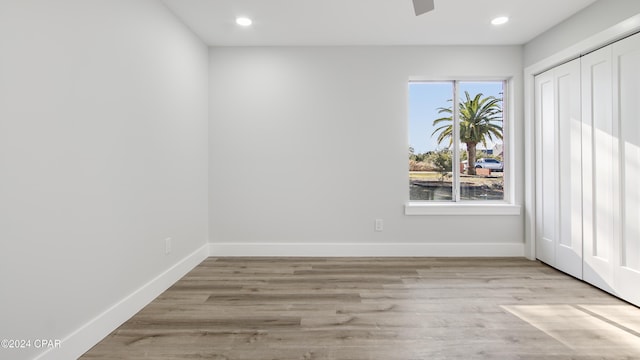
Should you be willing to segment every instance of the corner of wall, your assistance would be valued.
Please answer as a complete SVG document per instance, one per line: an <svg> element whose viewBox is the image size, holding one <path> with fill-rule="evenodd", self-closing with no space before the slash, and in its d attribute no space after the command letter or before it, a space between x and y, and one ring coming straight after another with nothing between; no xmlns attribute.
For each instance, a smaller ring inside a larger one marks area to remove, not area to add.
<svg viewBox="0 0 640 360"><path fill-rule="evenodd" d="M127 296L61 340L61 346L57 348L52 348L36 357L36 360L74 359L79 357L90 349L115 329L126 321L170 287L209 256L209 245L205 244L195 251L179 261L168 269Z"/></svg>

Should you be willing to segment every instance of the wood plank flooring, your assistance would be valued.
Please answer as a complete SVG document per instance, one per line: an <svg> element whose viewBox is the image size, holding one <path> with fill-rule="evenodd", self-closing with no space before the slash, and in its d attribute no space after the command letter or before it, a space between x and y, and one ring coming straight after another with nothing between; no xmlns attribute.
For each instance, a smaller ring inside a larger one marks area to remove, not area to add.
<svg viewBox="0 0 640 360"><path fill-rule="evenodd" d="M640 309L540 263L520 259L382 258L209 258L89 351L80 359L226 359L290 359L300 360L323 359L382 360L452 359L551 360L640 359Z"/></svg>

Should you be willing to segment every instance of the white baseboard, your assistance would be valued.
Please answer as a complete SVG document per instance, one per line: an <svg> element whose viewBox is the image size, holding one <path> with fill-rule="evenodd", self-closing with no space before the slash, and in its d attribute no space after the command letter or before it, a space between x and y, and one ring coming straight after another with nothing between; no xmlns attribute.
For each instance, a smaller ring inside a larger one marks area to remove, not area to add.
<svg viewBox="0 0 640 360"><path fill-rule="evenodd" d="M76 359L83 354L144 307L209 256L209 245L205 245L189 255L102 313L94 318L62 340L60 348L53 348L46 351L35 358L37 360Z"/></svg>
<svg viewBox="0 0 640 360"><path fill-rule="evenodd" d="M214 257L237 256L290 256L313 257L355 257L359 256L368 257L490 257L524 257L524 243L210 243L209 255Z"/></svg>

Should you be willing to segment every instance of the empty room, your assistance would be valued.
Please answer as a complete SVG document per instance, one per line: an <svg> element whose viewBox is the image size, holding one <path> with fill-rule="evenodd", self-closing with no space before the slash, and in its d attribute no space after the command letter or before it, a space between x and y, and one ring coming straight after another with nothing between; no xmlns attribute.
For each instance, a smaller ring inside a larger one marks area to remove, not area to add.
<svg viewBox="0 0 640 360"><path fill-rule="evenodd" d="M448 359L552 360L640 359L640 189L640 57L640 0L0 0L0 359L24 360L109 359L330 359L371 360Z"/></svg>

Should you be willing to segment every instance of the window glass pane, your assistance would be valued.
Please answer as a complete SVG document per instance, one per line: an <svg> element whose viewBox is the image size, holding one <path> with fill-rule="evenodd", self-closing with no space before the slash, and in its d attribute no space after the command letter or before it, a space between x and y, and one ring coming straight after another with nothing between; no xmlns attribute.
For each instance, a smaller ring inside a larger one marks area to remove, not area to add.
<svg viewBox="0 0 640 360"><path fill-rule="evenodd" d="M410 82L409 87L409 143L410 201L453 201L452 152L451 122L441 118L450 117L451 106L453 95L453 82Z"/></svg>
<svg viewBox="0 0 640 360"><path fill-rule="evenodd" d="M503 101L504 86L502 82L459 82L459 112L460 167L460 200L504 200L504 176Z"/></svg>

